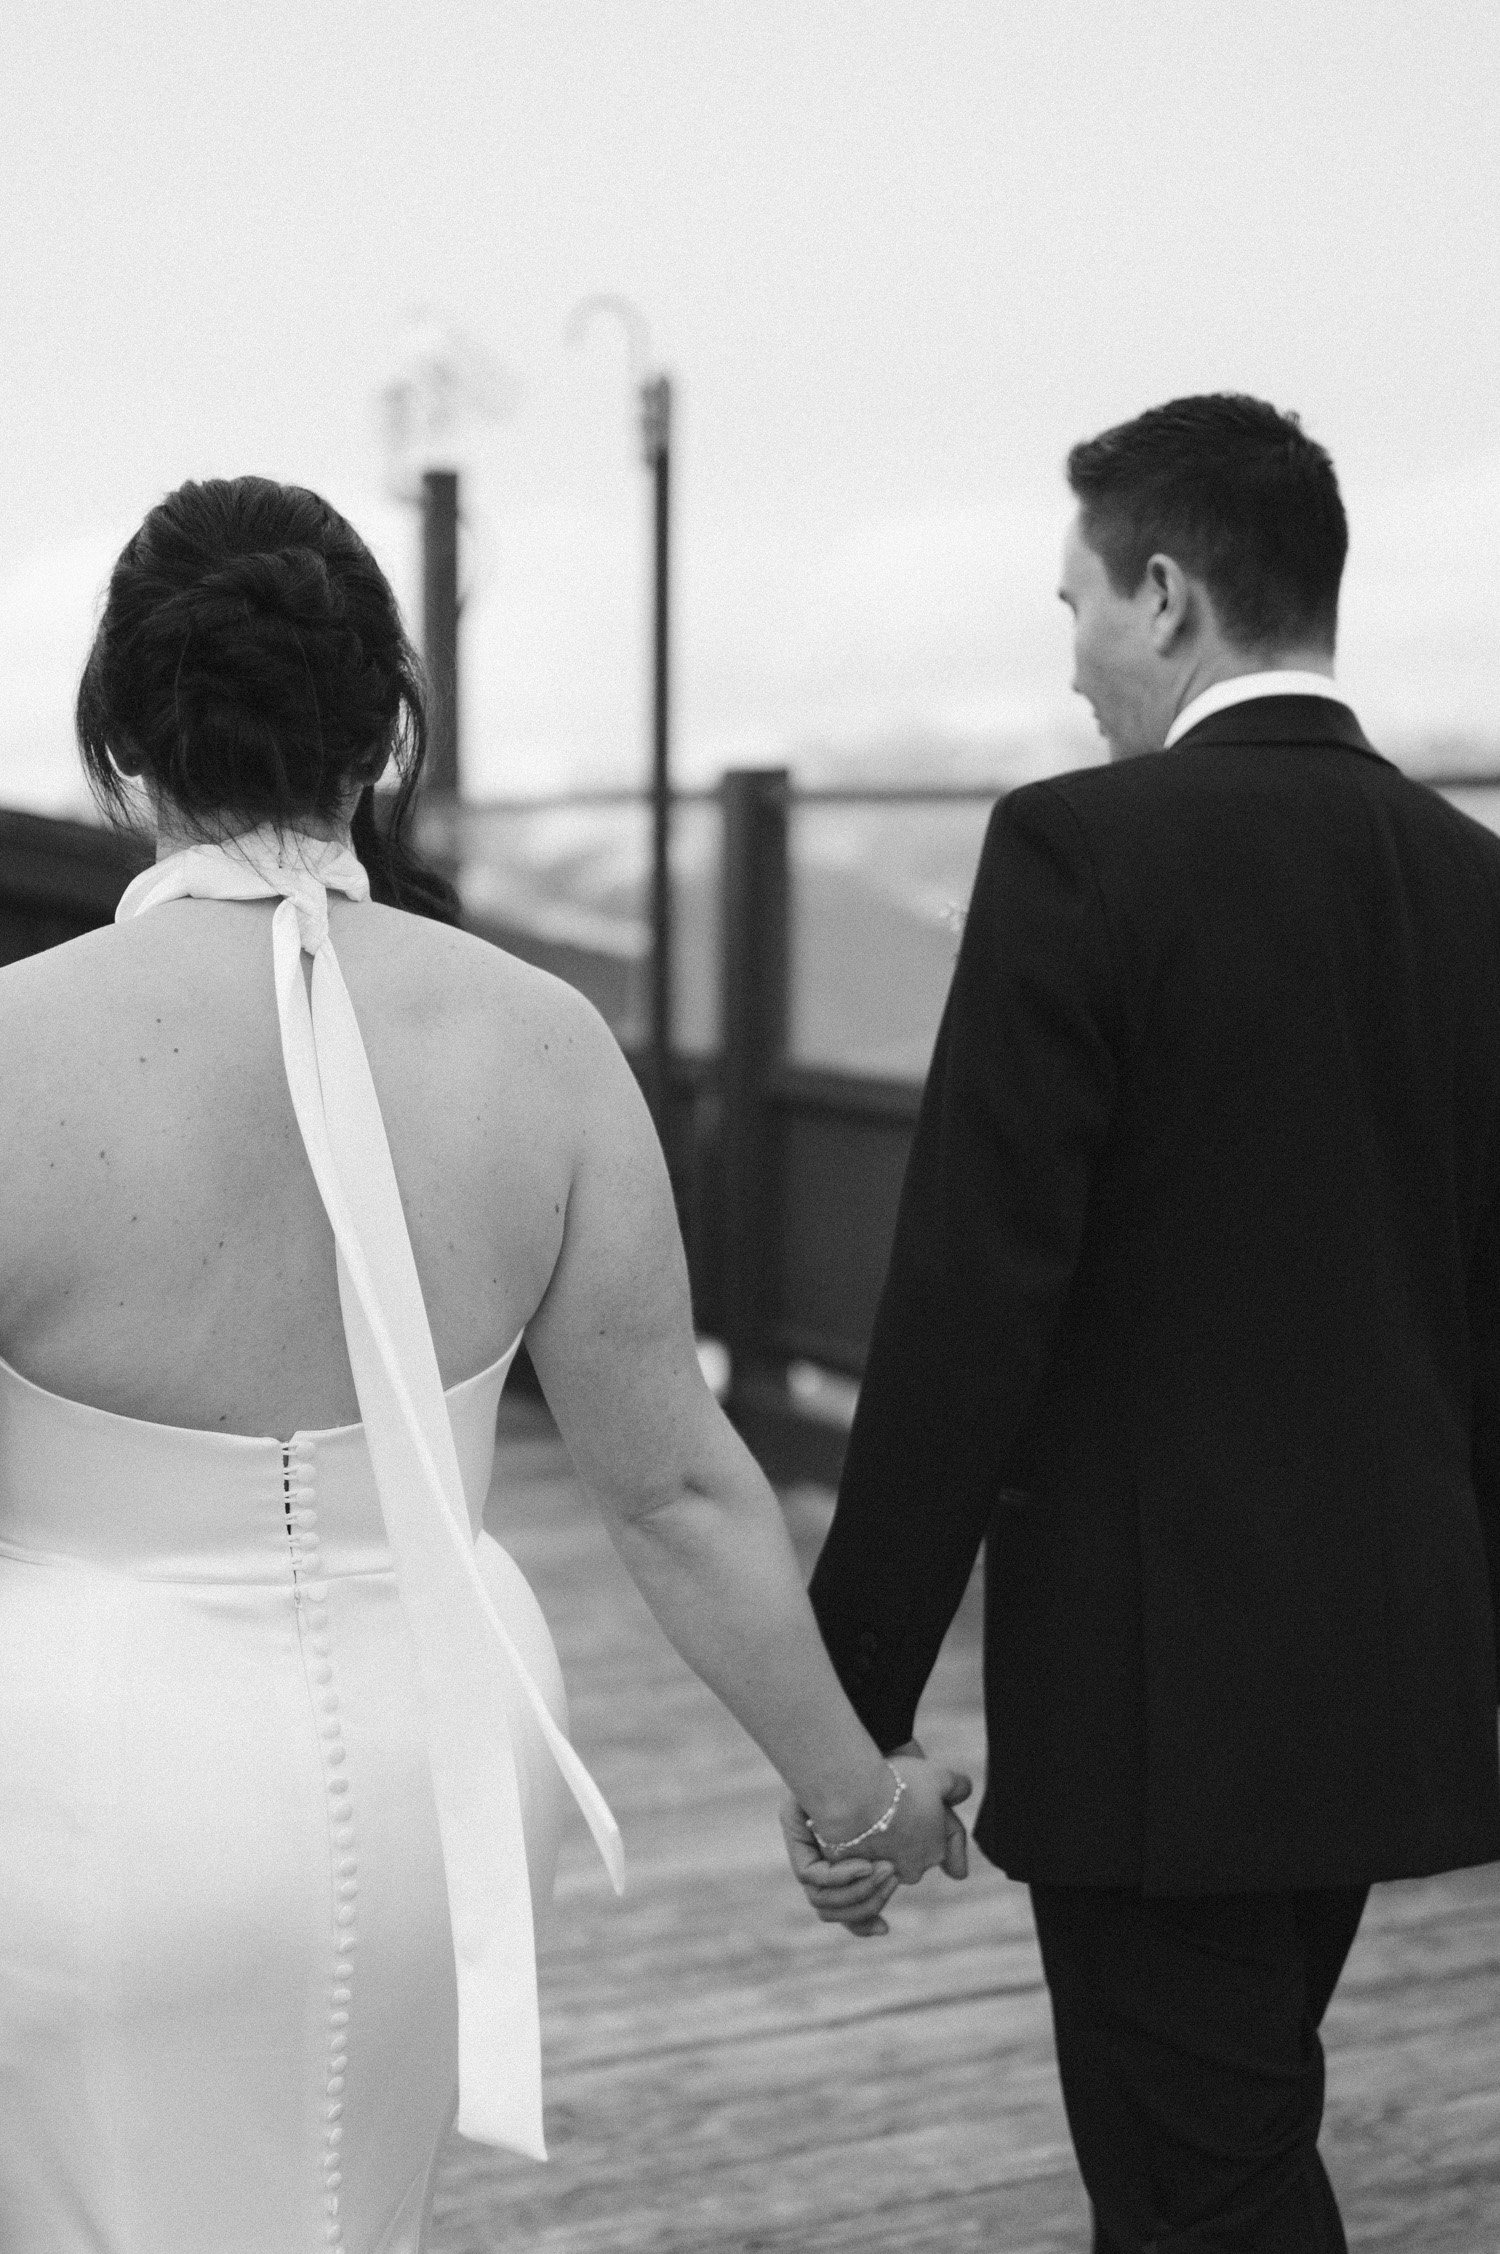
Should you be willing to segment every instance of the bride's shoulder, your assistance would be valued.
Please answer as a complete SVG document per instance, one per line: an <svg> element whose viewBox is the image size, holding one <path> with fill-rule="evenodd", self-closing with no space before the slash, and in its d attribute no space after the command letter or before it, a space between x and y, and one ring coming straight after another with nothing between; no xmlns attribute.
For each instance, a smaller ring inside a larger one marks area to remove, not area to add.
<svg viewBox="0 0 1500 2254"><path fill-rule="evenodd" d="M618 1048L597 1007L568 982L471 932L392 909L364 907L348 919L348 930L334 933L352 985L361 984L371 999L384 987L387 997L456 1038L462 1031L467 1043L532 1051L538 1063L566 1076L574 1068L593 1069Z"/></svg>
<svg viewBox="0 0 1500 2254"><path fill-rule="evenodd" d="M21 1031L29 1020L35 1020L43 1032L51 1012L63 1006L70 992L84 997L96 990L105 966L114 952L118 927L111 924L0 964L0 1025L12 1034Z"/></svg>

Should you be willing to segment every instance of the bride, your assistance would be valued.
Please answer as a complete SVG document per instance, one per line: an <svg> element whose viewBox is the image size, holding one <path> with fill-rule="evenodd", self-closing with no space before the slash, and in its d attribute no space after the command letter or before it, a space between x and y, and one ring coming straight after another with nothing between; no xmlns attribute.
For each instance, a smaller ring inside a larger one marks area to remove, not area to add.
<svg viewBox="0 0 1500 2254"><path fill-rule="evenodd" d="M401 839L425 744L419 676L388 585L355 531L312 492L250 478L185 485L152 510L117 562L78 700L83 760L107 811L137 777L157 819L157 863L128 889L114 925L1 972L0 1487L0 2242L9 2254L413 2254L423 2240L433 2159L448 2128L541 2155L534 1918L546 1902L563 1796L577 1800L618 1882L619 1835L570 1744L558 1664L534 1598L503 1550L480 1531L501 1384L523 1332L578 1475L667 1636L769 1755L803 1814L791 1829L845 1864L813 1899L868 1931L891 1884L961 1860L960 1777L913 1757L888 1764L851 1711L820 1644L773 1493L701 1382L670 1187L637 1085L597 1014L571 989L456 929ZM392 763L401 781L388 833L375 827L370 788Z"/></svg>

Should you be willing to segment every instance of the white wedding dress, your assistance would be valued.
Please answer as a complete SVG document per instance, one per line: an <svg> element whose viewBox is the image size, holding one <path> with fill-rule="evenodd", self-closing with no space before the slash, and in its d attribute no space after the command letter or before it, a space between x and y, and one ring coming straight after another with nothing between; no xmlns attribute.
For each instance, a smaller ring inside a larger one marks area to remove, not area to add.
<svg viewBox="0 0 1500 2254"><path fill-rule="evenodd" d="M541 2097L533 1923L549 1893L565 1784L579 1802L618 1885L619 1833L566 1738L562 1682L547 1627L522 1574L479 1524L491 1477L497 1404L514 1349L444 1396L363 1046L327 932L326 885L364 897L365 874L347 850L261 834L164 860L128 890L121 917L174 897L282 898L272 927L288 1084L337 1244L341 1301L362 1423L260 1439L145 1423L53 1395L0 1362L0 2251L18 2254L415 2254L424 2241L434 2159L448 2128L541 2156Z"/></svg>

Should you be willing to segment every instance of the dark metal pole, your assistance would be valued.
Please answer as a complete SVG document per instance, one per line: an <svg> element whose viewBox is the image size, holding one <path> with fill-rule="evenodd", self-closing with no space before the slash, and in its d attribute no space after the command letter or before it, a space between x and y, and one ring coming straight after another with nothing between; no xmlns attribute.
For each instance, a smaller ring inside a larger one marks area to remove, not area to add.
<svg viewBox="0 0 1500 2254"><path fill-rule="evenodd" d="M722 1326L730 1357L730 1413L744 1427L777 1381L767 1335L776 1276L773 1246L780 1221L773 1192L768 1083L785 1050L788 1007L788 775L785 769L727 770L722 779L721 963L723 1040L721 1213L723 1233Z"/></svg>
<svg viewBox="0 0 1500 2254"><path fill-rule="evenodd" d="M654 478L654 619L653 652L651 961L648 1095L659 1136L666 1145L670 1079L671 1032L670 757L669 716L669 583L671 384L666 374L643 382L641 396L645 458Z"/></svg>
<svg viewBox="0 0 1500 2254"><path fill-rule="evenodd" d="M431 692L430 731L424 782L429 792L456 798L459 787L458 630L458 475L453 471L434 469L424 472L422 504L423 654Z"/></svg>

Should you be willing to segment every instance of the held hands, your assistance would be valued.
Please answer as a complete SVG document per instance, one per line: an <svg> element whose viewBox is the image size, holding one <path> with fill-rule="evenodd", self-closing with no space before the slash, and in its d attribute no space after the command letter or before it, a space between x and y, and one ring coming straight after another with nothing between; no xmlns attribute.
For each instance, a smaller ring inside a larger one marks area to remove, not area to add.
<svg viewBox="0 0 1500 2254"><path fill-rule="evenodd" d="M790 1863L820 1920L843 1923L860 1938L884 1935L889 1929L881 1913L899 1883L915 1884L928 1869L941 1865L954 1880L967 1875L967 1837L961 1820L952 1812L973 1790L969 1777L927 1761L915 1739L891 1757L890 1767L906 1784L888 1826L846 1856L830 1862L806 1813L789 1794L781 1808L781 1821ZM871 1823L885 1810L875 1809Z"/></svg>

